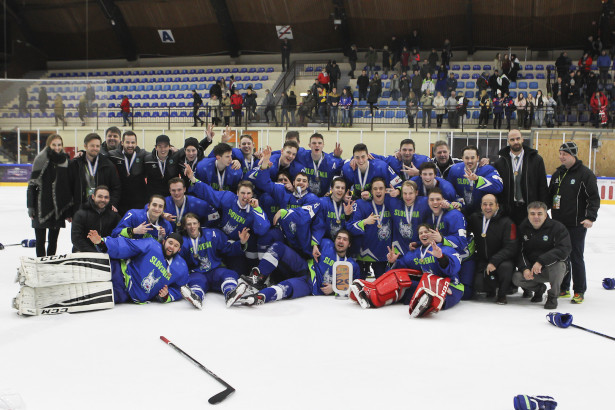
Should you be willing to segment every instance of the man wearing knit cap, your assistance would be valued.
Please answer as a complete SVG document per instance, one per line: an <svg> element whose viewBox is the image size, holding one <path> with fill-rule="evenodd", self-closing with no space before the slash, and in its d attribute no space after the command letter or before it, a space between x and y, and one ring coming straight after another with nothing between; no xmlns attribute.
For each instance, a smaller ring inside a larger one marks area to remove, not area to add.
<svg viewBox="0 0 615 410"><path fill-rule="evenodd" d="M155 148L145 156L145 166L147 178L147 184L148 198L155 194L161 195L165 197L169 195L168 180L179 175L176 161L170 154L170 138L166 135L160 135L156 137Z"/></svg>
<svg viewBox="0 0 615 410"><path fill-rule="evenodd" d="M569 268L561 286L560 297L570 297L570 283L572 278L574 295L571 303L579 304L583 302L586 289L586 274L583 256L587 229L591 228L597 217L598 210L600 206L600 198L595 174L577 158L578 148L575 142L566 142L559 147L559 158L562 165L554 172L550 182L548 204L552 212L552 218L565 225L570 235L572 250L570 255Z"/></svg>
<svg viewBox="0 0 615 410"><path fill-rule="evenodd" d="M177 167L180 175L186 182L186 186L189 186L189 180L183 176L186 163L194 170L198 162L204 158L203 150L197 138L189 137L184 142L184 147L176 151L172 156Z"/></svg>

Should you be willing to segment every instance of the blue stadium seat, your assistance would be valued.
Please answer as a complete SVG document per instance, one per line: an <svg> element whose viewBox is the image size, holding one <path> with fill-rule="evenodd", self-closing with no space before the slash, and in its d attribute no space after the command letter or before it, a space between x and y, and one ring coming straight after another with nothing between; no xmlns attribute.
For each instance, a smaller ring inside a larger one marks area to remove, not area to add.
<svg viewBox="0 0 615 410"><path fill-rule="evenodd" d="M518 87L519 89L523 89L523 90L528 88L528 86L527 82L523 81L522 81L518 83Z"/></svg>
<svg viewBox="0 0 615 410"><path fill-rule="evenodd" d="M535 97L536 99L537 92L538 91L531 91L530 93L534 99Z"/></svg>
<svg viewBox="0 0 615 410"><path fill-rule="evenodd" d="M463 65L462 70L467 71L471 70L471 66L466 64L467 65Z"/></svg>
<svg viewBox="0 0 615 410"><path fill-rule="evenodd" d="M251 73L256 73L256 69L255 67L251 67L248 72Z"/></svg>
<svg viewBox="0 0 615 410"><path fill-rule="evenodd" d="M456 64L454 64L452 69L453 71L457 71L460 70L460 66Z"/></svg>
<svg viewBox="0 0 615 410"><path fill-rule="evenodd" d="M465 88L465 82L463 81L458 81L457 86L458 89L462 89Z"/></svg>
<svg viewBox="0 0 615 410"><path fill-rule="evenodd" d="M466 91L465 93L465 97L468 98L474 98L474 91Z"/></svg>
<svg viewBox="0 0 615 410"><path fill-rule="evenodd" d="M257 83L255 84L253 89L255 90L259 90L263 88L263 87L262 83Z"/></svg>
<svg viewBox="0 0 615 410"><path fill-rule="evenodd" d="M223 71L221 72L226 74L231 72L230 68L226 67L222 70Z"/></svg>
<svg viewBox="0 0 615 410"><path fill-rule="evenodd" d="M533 79L534 79L534 74L530 73L526 73L528 74L525 74L524 79L528 80Z"/></svg>
<svg viewBox="0 0 615 410"><path fill-rule="evenodd" d="M544 74L540 73L539 72L536 76L536 79L538 79L542 80L546 79Z"/></svg>
<svg viewBox="0 0 615 410"><path fill-rule="evenodd" d="M388 102L385 100L380 100L379 102L378 100L377 106L380 107L384 107L388 106ZM382 98L387 98L389 97L384 97L384 94Z"/></svg>
<svg viewBox="0 0 615 410"><path fill-rule="evenodd" d="M242 67L239 72L242 73L247 73L248 71L246 67Z"/></svg>
<svg viewBox="0 0 615 410"><path fill-rule="evenodd" d="M205 70L203 69L198 69L197 72L197 74L204 74L205 72Z"/></svg>
<svg viewBox="0 0 615 410"><path fill-rule="evenodd" d="M544 66L541 64L537 64L535 67L536 70L544 70Z"/></svg>
<svg viewBox="0 0 615 410"><path fill-rule="evenodd" d="M525 66L525 70L533 70L534 68L532 64L526 64Z"/></svg>
<svg viewBox="0 0 615 410"><path fill-rule="evenodd" d="M529 88L532 89L536 89L540 88L538 86L538 82L530 82L529 84Z"/></svg>
<svg viewBox="0 0 615 410"><path fill-rule="evenodd" d="M509 94L511 97L512 98L517 98L517 92L515 91L510 91Z"/></svg>
<svg viewBox="0 0 615 410"><path fill-rule="evenodd" d="M483 71L491 71L492 69L491 65L487 65L489 64L483 66Z"/></svg>
<svg viewBox="0 0 615 410"><path fill-rule="evenodd" d="M476 83L471 81L470 81L466 83L466 88L471 89L477 88L476 87Z"/></svg>
<svg viewBox="0 0 615 410"><path fill-rule="evenodd" d="M268 75L265 75L261 76L261 81L268 81L269 79Z"/></svg>
<svg viewBox="0 0 615 410"><path fill-rule="evenodd" d="M189 114L185 111L181 111L179 116L181 117L185 117Z"/></svg>
<svg viewBox="0 0 615 410"><path fill-rule="evenodd" d="M475 71L479 71L481 70L481 66L479 65L473 65L472 69Z"/></svg>
<svg viewBox="0 0 615 410"><path fill-rule="evenodd" d="M359 93L358 91L354 91L353 93L353 97L354 99L358 99L359 97Z"/></svg>
<svg viewBox="0 0 615 410"><path fill-rule="evenodd" d="M389 106L391 107L395 107L399 106L399 102L395 100L391 100L393 101L390 101Z"/></svg>
<svg viewBox="0 0 615 410"><path fill-rule="evenodd" d="M461 79L470 79L470 75L468 73L464 73L461 75Z"/></svg>
<svg viewBox="0 0 615 410"><path fill-rule="evenodd" d="M407 116L407 114L402 110L398 110L396 116L396 118L406 118Z"/></svg>
<svg viewBox="0 0 615 410"><path fill-rule="evenodd" d="M270 68L267 68L266 72L269 73L270 73L274 72L274 68L272 67L268 67Z"/></svg>
<svg viewBox="0 0 615 410"><path fill-rule="evenodd" d="M471 78L474 80L477 80L480 76L481 75L477 73L473 73Z"/></svg>
<svg viewBox="0 0 615 410"><path fill-rule="evenodd" d="M509 89L517 89L517 82L511 82L509 85Z"/></svg>

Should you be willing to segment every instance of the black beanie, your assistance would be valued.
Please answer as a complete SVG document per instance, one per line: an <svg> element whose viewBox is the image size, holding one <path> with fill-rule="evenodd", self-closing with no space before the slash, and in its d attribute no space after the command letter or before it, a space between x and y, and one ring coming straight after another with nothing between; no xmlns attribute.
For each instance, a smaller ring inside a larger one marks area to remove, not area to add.
<svg viewBox="0 0 615 410"><path fill-rule="evenodd" d="M194 146L198 151L200 147L199 142L196 138L192 137L190 137L186 139L184 143L184 149L188 147L189 146Z"/></svg>
<svg viewBox="0 0 615 410"><path fill-rule="evenodd" d="M559 150L562 151L566 152L575 157L577 157L578 153L578 148L576 144L577 143L570 141L572 142L566 142L560 146Z"/></svg>
<svg viewBox="0 0 615 410"><path fill-rule="evenodd" d="M178 232L174 232L167 236L167 240L171 238L179 242L180 246L180 248L183 244L183 237Z"/></svg>

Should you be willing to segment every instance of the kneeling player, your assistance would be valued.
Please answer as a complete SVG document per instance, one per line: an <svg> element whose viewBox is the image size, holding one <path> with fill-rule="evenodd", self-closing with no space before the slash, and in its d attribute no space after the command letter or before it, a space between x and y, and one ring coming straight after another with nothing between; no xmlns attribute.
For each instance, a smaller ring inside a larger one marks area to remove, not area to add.
<svg viewBox="0 0 615 410"><path fill-rule="evenodd" d="M430 242L430 228L428 224L420 224L419 232L420 247L403 255L400 260L400 255L390 248L387 258L393 269L389 271L372 283L362 280L355 280L351 286L351 298L359 303L363 308L378 307L404 300L406 295L413 294L410 303L410 314L414 317L424 316L428 313L450 308L459 302L463 294L463 285L459 283L458 274L461 266L459 256L453 248L443 245L439 246L434 242ZM418 280L421 274L419 283L413 282L412 279Z"/></svg>
<svg viewBox="0 0 615 410"><path fill-rule="evenodd" d="M201 229L197 214L189 213L183 218L182 227L186 234L180 254L187 263L190 269L190 278L187 285L181 288L182 295L196 307L201 309L205 293L211 288L218 289L224 294L227 307L229 307L245 292L247 285L243 284L238 287L239 276L235 271L222 266L222 256L237 257L242 255L250 235L246 226L238 233L239 241L230 242L225 234L220 229L206 228Z"/></svg>
<svg viewBox="0 0 615 410"><path fill-rule="evenodd" d="M97 231L90 231L88 237L99 249L108 254L111 259L112 278L115 303L123 303L131 300L136 303L145 303L152 300L157 300L164 303L182 299L180 288L188 282L188 268L184 260L178 254L184 241L179 233L172 233L161 244L152 238L147 238L135 240L122 237L113 238L111 237L101 238Z"/></svg>

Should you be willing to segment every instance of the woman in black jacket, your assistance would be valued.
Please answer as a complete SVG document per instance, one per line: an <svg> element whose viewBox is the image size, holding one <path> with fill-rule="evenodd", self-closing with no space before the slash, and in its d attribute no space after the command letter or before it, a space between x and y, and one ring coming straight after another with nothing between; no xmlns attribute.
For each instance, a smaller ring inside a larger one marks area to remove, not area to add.
<svg viewBox="0 0 615 410"><path fill-rule="evenodd" d="M47 138L46 146L35 159L32 167L32 171L27 190L27 200L28 214L32 220L32 226L35 230L36 240L36 251L37 257L55 255L60 228L65 228L65 219L72 215L73 199L68 174L69 156L63 151L63 141L61 135L53 134ZM47 251L45 251L45 238L47 233Z"/></svg>

